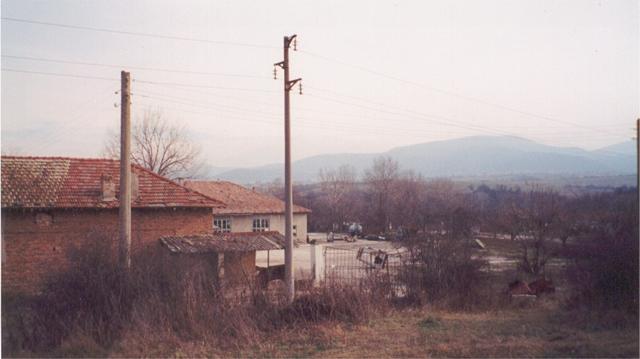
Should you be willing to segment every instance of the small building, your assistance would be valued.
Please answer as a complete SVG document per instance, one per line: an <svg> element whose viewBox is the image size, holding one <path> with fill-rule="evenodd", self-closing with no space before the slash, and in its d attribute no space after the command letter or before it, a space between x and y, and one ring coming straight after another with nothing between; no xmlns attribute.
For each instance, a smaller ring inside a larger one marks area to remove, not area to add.
<svg viewBox="0 0 640 359"><path fill-rule="evenodd" d="M69 250L100 240L110 240L114 249L119 231L119 184L120 164L118 160L51 157L28 157L2 156L1 164L2 194L2 287L4 291L35 292L43 285L47 275L64 269L68 263ZM221 208L225 204L133 164L132 169L132 248L134 252L148 245L158 246L158 238L171 235L187 235L211 233L211 212L213 208Z"/></svg>
<svg viewBox="0 0 640 359"><path fill-rule="evenodd" d="M213 208L212 213L212 225L215 232L223 233L234 232L251 232L276 231L284 234L285 224L285 202L271 195L264 194L237 184L225 181L184 181L185 186L226 204L225 208ZM307 217L312 211L301 206L293 205L293 216L292 231L294 239L306 240L307 232Z"/></svg>
<svg viewBox="0 0 640 359"><path fill-rule="evenodd" d="M284 236L277 232L220 233L202 235L168 236L160 238L160 242L171 254L190 257L199 260L212 268L207 271L216 275L215 282L230 285L253 283L257 272L256 261L256 251L284 250Z"/></svg>

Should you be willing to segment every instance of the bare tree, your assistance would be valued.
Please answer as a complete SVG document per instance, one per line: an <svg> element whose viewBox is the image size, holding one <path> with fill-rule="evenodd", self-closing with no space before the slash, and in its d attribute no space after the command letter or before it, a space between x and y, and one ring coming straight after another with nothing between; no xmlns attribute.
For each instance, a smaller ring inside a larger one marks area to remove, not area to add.
<svg viewBox="0 0 640 359"><path fill-rule="evenodd" d="M132 134L132 148L131 152L132 160L135 164L161 175L171 178L184 177L195 177L202 164L199 160L200 150L197 145L190 141L184 127L170 124L162 116L162 112L158 111L146 111L140 119L134 123ZM109 137L105 142L102 155L109 158L120 158L120 138L118 133L111 133Z"/></svg>
<svg viewBox="0 0 640 359"><path fill-rule="evenodd" d="M463 188L457 185L453 181L444 179L438 179L427 182L426 187L426 194L423 209L423 225L425 230L428 227L432 230L443 232L450 236L464 236L468 237L471 233L472 228L476 221L470 196L465 195Z"/></svg>
<svg viewBox="0 0 640 359"><path fill-rule="evenodd" d="M389 229L392 199L394 196L394 185L398 178L399 174L399 167L398 162L389 157L379 157L374 159L372 167L365 171L365 182L367 186L371 211L373 216L372 221L373 228L376 228L385 231Z"/></svg>
<svg viewBox="0 0 640 359"><path fill-rule="evenodd" d="M498 199L498 202L495 214L491 220L497 232L506 233L509 235L510 240L514 241L523 235L526 230L526 223L527 215L525 205L526 203L524 199L526 195L519 190L515 191L503 190L497 195Z"/></svg>
<svg viewBox="0 0 640 359"><path fill-rule="evenodd" d="M356 171L352 166L344 165L336 169L326 170L320 170L319 174L320 182L320 187L324 195L323 197L331 223L332 226L336 224L340 225L351 218L354 214L352 196L354 190L356 179Z"/></svg>
<svg viewBox="0 0 640 359"><path fill-rule="evenodd" d="M394 224L401 226L412 234L414 234L419 230L424 228L427 218L425 217L426 213L425 209L427 184L422 176L411 171L407 171L400 176L395 185L393 201L393 212L390 218Z"/></svg>
<svg viewBox="0 0 640 359"><path fill-rule="evenodd" d="M559 218L559 208L560 198L559 194L551 190L534 188L525 195L524 201L525 203L523 220L524 236L520 241L522 253L520 266L524 271L535 275L544 274L545 266L550 259L558 255L558 251L553 242L555 235L554 230L555 224Z"/></svg>

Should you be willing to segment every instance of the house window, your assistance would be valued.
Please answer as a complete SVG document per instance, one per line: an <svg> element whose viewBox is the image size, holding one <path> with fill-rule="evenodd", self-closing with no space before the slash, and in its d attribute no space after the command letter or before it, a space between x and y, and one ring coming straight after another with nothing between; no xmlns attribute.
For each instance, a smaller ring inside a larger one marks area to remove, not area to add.
<svg viewBox="0 0 640 359"><path fill-rule="evenodd" d="M296 226L294 223L292 232L293 236L297 237L297 224Z"/></svg>
<svg viewBox="0 0 640 359"><path fill-rule="evenodd" d="M231 219L229 218L214 218L213 223L214 232L217 233L226 233L231 232Z"/></svg>
<svg viewBox="0 0 640 359"><path fill-rule="evenodd" d="M270 229L269 223L269 219L267 218L254 218L253 221L253 232L258 232L269 231Z"/></svg>

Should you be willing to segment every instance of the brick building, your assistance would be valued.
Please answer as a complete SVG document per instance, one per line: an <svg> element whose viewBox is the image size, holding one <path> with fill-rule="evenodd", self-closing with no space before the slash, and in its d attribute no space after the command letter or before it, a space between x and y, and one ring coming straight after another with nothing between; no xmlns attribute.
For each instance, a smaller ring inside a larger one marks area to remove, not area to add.
<svg viewBox="0 0 640 359"><path fill-rule="evenodd" d="M119 160L46 157L24 157L2 156L2 197L2 286L5 291L36 292L48 275L64 268L68 260L68 251L74 247L79 247L96 240L113 240L114 244L118 237L118 226ZM225 206L221 202L189 189L156 174L134 165L132 171L132 247L134 251L148 245L158 245L159 237L171 235L187 235L211 233L211 210Z"/></svg>
<svg viewBox="0 0 640 359"><path fill-rule="evenodd" d="M285 203L276 197L258 192L230 182L222 181L184 181L185 186L197 191L226 204L224 208L214 208L212 212L212 224L215 231L220 232L251 232L274 231L284 233L285 223ZM293 239L305 240L307 235L307 217L312 211L301 206L293 205Z"/></svg>

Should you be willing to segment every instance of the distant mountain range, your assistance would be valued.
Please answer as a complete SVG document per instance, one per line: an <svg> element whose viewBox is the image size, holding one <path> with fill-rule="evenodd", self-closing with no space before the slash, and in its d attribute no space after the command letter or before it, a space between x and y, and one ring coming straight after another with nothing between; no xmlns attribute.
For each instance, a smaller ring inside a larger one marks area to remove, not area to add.
<svg viewBox="0 0 640 359"><path fill-rule="evenodd" d="M636 173L636 142L630 141L609 146L593 151L572 147L558 147L541 144L524 138L508 136L474 136L450 140L437 141L394 148L386 152L361 154L349 153L318 155L295 161L293 165L293 181L306 183L316 181L320 169L336 168L342 165L351 165L360 173L371 166L373 159L380 156L388 156L398 161L402 169L415 171L426 177L475 177L535 174L540 175L627 175ZM283 177L283 164L271 164L250 168L241 168L219 171L211 171L207 177L247 184L269 182Z"/></svg>

